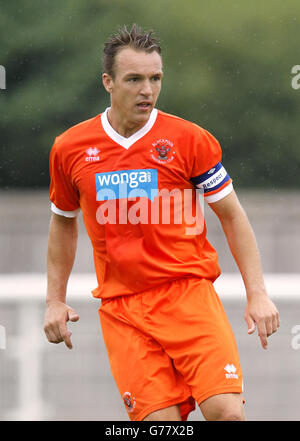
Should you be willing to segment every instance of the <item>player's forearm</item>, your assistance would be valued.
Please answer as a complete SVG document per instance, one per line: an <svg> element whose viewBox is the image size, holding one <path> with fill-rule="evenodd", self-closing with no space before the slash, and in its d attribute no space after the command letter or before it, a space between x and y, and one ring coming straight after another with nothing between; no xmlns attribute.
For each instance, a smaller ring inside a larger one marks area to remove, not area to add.
<svg viewBox="0 0 300 441"><path fill-rule="evenodd" d="M76 251L78 234L78 225L76 219L67 219L57 215L53 215L50 222L47 258L47 295L46 299L47 303L54 301L58 301L65 302L66 298L66 292L68 280L74 263Z"/></svg>
<svg viewBox="0 0 300 441"><path fill-rule="evenodd" d="M261 294L266 294L266 290L263 277L260 256L255 236L246 214L242 209L236 215L228 218L221 220L222 226L224 231L232 254L238 266L242 276L246 290L248 299Z"/></svg>

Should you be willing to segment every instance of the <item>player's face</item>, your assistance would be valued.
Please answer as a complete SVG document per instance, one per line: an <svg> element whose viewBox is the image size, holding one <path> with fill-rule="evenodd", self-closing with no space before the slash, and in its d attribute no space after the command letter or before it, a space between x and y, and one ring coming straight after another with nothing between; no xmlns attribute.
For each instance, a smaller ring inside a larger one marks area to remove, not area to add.
<svg viewBox="0 0 300 441"><path fill-rule="evenodd" d="M126 121L128 125L137 128L144 125L148 120L151 112L155 105L160 92L163 73L162 70L162 61L161 57L156 51L149 53L128 48L124 48L118 52L115 58L114 69L114 79L107 74L103 74L103 82L106 89L111 96L112 111L117 115L119 120Z"/></svg>

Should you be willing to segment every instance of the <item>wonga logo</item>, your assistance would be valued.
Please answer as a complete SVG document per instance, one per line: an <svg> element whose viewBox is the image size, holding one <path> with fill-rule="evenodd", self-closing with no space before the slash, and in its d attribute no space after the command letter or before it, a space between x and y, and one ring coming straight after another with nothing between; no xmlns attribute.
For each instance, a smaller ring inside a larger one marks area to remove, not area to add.
<svg viewBox="0 0 300 441"><path fill-rule="evenodd" d="M157 169L141 169L139 170L127 170L99 173L96 174L96 191L97 193L96 200L100 201L133 197L148 197L152 202L158 194L158 186Z"/></svg>

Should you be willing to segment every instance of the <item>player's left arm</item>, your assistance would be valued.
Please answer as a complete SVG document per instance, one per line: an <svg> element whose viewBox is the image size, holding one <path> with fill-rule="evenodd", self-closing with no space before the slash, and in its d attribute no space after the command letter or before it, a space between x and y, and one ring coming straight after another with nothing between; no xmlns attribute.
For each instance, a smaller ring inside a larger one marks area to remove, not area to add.
<svg viewBox="0 0 300 441"><path fill-rule="evenodd" d="M247 216L237 197L236 193L233 189L229 194L220 200L209 204L212 209L219 218L232 254L237 264L243 279L247 296L247 304L244 316L248 326L248 333L251 334L255 331L257 325L258 334L260 338L262 347L267 350L267 338L275 332L280 325L280 320L278 310L268 296L264 282L259 251L254 233Z"/></svg>

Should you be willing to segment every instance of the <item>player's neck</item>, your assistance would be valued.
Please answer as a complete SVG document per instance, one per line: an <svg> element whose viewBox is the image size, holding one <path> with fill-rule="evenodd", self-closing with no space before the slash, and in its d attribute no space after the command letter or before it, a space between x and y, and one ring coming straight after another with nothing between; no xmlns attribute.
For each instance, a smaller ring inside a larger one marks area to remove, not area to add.
<svg viewBox="0 0 300 441"><path fill-rule="evenodd" d="M147 122L147 121L140 122L136 122L136 123L129 120L129 119L117 112L111 107L108 111L107 114L108 121L112 128L120 135L125 138L129 138L131 136L143 127Z"/></svg>

